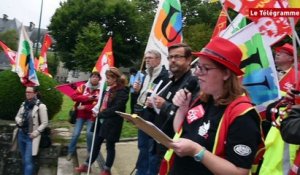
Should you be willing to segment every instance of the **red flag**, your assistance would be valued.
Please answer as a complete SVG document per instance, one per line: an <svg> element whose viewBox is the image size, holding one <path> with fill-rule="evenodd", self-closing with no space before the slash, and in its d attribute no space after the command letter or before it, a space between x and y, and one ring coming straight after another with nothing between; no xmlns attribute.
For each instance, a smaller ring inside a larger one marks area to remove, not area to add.
<svg viewBox="0 0 300 175"><path fill-rule="evenodd" d="M86 83L84 82L86 81L80 81L78 82L77 82L65 84L60 85L55 87L56 89L65 95L66 95L71 98L71 97L75 92L77 88L78 87L82 84Z"/></svg>
<svg viewBox="0 0 300 175"><path fill-rule="evenodd" d="M110 37L97 61L95 67L93 68L93 72L96 71L100 73L102 72L102 69L104 65L108 64L109 68L110 67L114 66L114 58L112 48L112 38Z"/></svg>
<svg viewBox="0 0 300 175"><path fill-rule="evenodd" d="M224 5L229 8L233 9L233 10L242 14L256 23L260 26L259 29L260 33L264 36L271 37L277 37L281 38L287 34L291 34L291 28L287 18L285 17L271 17L273 18L265 17L249 17L249 9L252 8L252 9L259 8L286 8L288 4L286 2L284 5L282 0L273 1L275 0L264 1L258 0L247 1L233 0L223 0Z"/></svg>
<svg viewBox="0 0 300 175"><path fill-rule="evenodd" d="M112 38L110 37L107 43L98 59L94 68L93 67L93 72L96 71L98 71L99 72L101 76L100 85L100 91L104 91L106 86L106 78L105 73L110 67L114 66L114 60L112 46ZM100 93L97 104L96 105L93 109L94 113L98 113L99 110L102 104L101 105L102 95L104 93Z"/></svg>
<svg viewBox="0 0 300 175"><path fill-rule="evenodd" d="M221 11L218 18L217 23L214 30L211 38L214 38L215 36L219 36L220 32L226 29L227 23L227 16L225 11L227 11L227 7L226 9L221 8L223 9Z"/></svg>
<svg viewBox="0 0 300 175"><path fill-rule="evenodd" d="M48 69L47 60L47 51L51 45L52 43L51 37L47 34L46 34L44 38L44 40L41 50L40 56L38 60L39 61L38 65L38 69L37 70L51 77L52 77L49 73Z"/></svg>
<svg viewBox="0 0 300 175"><path fill-rule="evenodd" d="M6 46L1 40L0 43L0 44L4 51L6 55L9 59L10 63L12 67L12 71L15 71L15 64L16 52L11 50L11 49Z"/></svg>

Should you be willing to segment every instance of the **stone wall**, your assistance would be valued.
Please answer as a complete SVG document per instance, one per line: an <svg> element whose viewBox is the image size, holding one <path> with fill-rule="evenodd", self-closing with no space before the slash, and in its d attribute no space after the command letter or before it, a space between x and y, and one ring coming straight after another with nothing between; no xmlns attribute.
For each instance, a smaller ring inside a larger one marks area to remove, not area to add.
<svg viewBox="0 0 300 175"><path fill-rule="evenodd" d="M20 154L18 151L12 152L10 150L11 147L12 133L15 127L11 122L1 120L0 123L0 175L21 175L22 173L22 162ZM57 167L58 158L61 154L62 150L60 145L58 144L52 144L51 148L46 148L40 149L38 156L35 157L35 164L36 172L38 172L39 167L43 165L46 165L53 168L53 167Z"/></svg>

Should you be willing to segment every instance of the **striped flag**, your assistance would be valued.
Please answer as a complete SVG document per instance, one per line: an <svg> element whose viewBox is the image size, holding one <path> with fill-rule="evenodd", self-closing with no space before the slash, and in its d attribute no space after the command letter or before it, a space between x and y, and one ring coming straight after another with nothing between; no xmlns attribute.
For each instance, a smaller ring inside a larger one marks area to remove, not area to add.
<svg viewBox="0 0 300 175"><path fill-rule="evenodd" d="M5 45L1 40L0 43L0 44L4 52L8 58L10 63L12 67L12 71L15 72L15 64L16 52L11 50L10 48Z"/></svg>
<svg viewBox="0 0 300 175"><path fill-rule="evenodd" d="M16 72L20 78L21 81L23 85L28 86L39 86L39 82L36 73L34 66L33 52L32 48L32 44L25 29L23 25L22 24L20 33L18 51L16 57Z"/></svg>
<svg viewBox="0 0 300 175"><path fill-rule="evenodd" d="M168 46L172 45L176 43L181 43L182 41L182 16L181 5L179 0L161 0L159 4L153 24L152 29L150 34L145 52L152 49L156 50L160 52L162 56L162 64L166 66L167 69L168 67L168 62L167 58L168 52Z"/></svg>
<svg viewBox="0 0 300 175"><path fill-rule="evenodd" d="M50 38L49 34L46 34L44 37L44 41L42 46L40 56L38 60L38 68L37 70L43 73L52 78L51 73L50 75L48 69L47 56L47 52L52 43L51 36Z"/></svg>

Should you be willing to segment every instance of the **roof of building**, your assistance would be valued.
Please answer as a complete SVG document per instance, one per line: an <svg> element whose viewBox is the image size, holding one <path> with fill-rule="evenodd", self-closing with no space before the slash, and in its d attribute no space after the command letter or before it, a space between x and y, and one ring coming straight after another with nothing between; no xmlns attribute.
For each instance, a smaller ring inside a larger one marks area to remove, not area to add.
<svg viewBox="0 0 300 175"><path fill-rule="evenodd" d="M20 21L15 18L10 20L6 14L3 14L3 18L0 18L0 33L3 32L10 30L16 30L19 35L22 24ZM29 26L24 25L25 29L28 33L28 35L30 39L33 43L36 43L38 36L38 28L36 28L34 23L30 21ZM3 52L0 52L0 70L2 69L1 67L5 66L7 63L8 65L10 64L6 56ZM44 35L49 31L46 29L42 29L41 27L40 32L39 47L41 47L44 37ZM36 45L32 46L35 47L35 46Z"/></svg>

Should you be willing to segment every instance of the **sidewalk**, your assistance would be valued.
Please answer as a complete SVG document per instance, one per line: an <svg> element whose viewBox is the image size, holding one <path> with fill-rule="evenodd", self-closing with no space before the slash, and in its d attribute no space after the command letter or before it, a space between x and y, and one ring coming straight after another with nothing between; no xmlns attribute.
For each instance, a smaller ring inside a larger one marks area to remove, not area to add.
<svg viewBox="0 0 300 175"><path fill-rule="evenodd" d="M130 140L122 140L116 144L116 153L115 160L113 166L111 170L113 175L129 175L134 170L138 155L137 140L134 138ZM59 169L57 174L62 175L68 175L75 174L75 175L79 174L74 172L74 168L84 162L87 156L86 146L85 142L77 145L77 157L72 161L67 161L65 156L60 157L59 162ZM98 175L102 168L103 168L106 157L106 143L104 142L101 147L100 157L98 157L98 161L94 163L92 167L93 171L90 175ZM56 134L68 139L71 137L71 133L68 129L64 128L56 128L55 130Z"/></svg>
<svg viewBox="0 0 300 175"><path fill-rule="evenodd" d="M120 142L116 144L116 155L114 163L112 169L112 175L128 175L132 172L135 167L136 161L137 161L138 153L137 145L137 141L130 141L128 142ZM106 147L104 143L101 149L101 156L105 161L106 155Z"/></svg>
<svg viewBox="0 0 300 175"><path fill-rule="evenodd" d="M138 156L137 141L128 141L124 142L120 142L116 144L116 155L115 160L113 166L111 170L112 175L128 175L132 172L135 167L136 161ZM82 147L77 149L77 153L75 157L70 161L66 161L66 156L59 157L58 162L58 167L56 175L80 175L80 173L76 173L74 170L75 167L81 164L85 161L87 157L87 153L86 148ZM101 149L101 153L97 161L92 164L92 171L89 175L99 175L104 165L104 161L106 157L106 147L104 143ZM46 168L46 169L40 172L39 171L39 175L43 175L45 171L50 171L50 170ZM134 175L135 173L131 174ZM52 174L54 173L49 173ZM81 173L84 174L86 173Z"/></svg>

